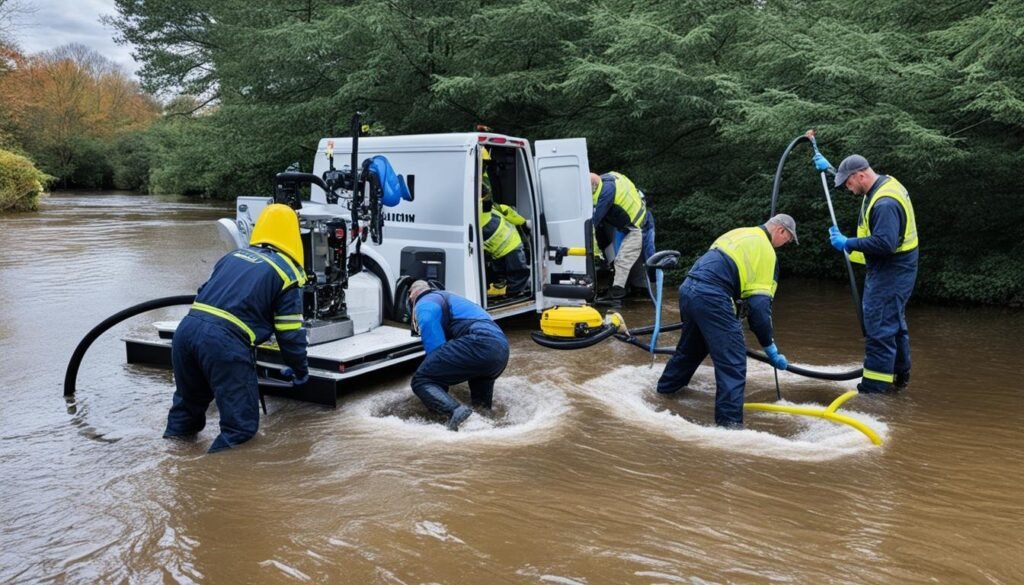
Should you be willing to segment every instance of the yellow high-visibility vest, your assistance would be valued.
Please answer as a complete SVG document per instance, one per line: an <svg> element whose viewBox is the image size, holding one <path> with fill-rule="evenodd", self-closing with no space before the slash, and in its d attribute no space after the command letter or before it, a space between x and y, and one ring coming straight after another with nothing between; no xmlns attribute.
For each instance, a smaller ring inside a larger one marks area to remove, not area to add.
<svg viewBox="0 0 1024 585"><path fill-rule="evenodd" d="M490 211L480 211L479 220L484 240L484 251L494 259L502 258L523 244L520 237L514 226L504 218L503 214Z"/></svg>
<svg viewBox="0 0 1024 585"><path fill-rule="evenodd" d="M614 176L615 182L614 204L622 209L627 215L634 226L641 229L647 214L646 204L640 193L631 180L617 172L613 171L607 174ZM603 182L599 182L597 188L592 192L593 204L596 206L602 188Z"/></svg>
<svg viewBox="0 0 1024 585"><path fill-rule="evenodd" d="M773 298L777 288L775 277L775 270L777 260L775 250L767 233L761 227L746 227L732 230L721 236L712 244L711 248L720 250L733 260L737 267L740 281L740 297L744 299L756 295L766 295Z"/></svg>
<svg viewBox="0 0 1024 585"><path fill-rule="evenodd" d="M857 238L870 237L870 213L875 203L882 197L890 197L899 202L903 209L906 219L906 225L905 229L895 253L907 252L918 247L918 236L914 211L909 195L905 187L893 177L888 177L885 181L875 192L869 202L866 197L862 202L862 209L857 228ZM866 260L864 254L858 251L849 252L849 257L852 262L865 264Z"/></svg>

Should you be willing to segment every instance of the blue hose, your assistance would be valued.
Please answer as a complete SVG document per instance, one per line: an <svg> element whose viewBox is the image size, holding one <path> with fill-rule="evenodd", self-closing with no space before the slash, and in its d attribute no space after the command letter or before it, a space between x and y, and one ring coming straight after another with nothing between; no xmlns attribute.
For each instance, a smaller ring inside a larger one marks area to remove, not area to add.
<svg viewBox="0 0 1024 585"><path fill-rule="evenodd" d="M662 297L664 274L662 269L656 269L656 307L655 322L649 347L649 352L653 354L657 346L657 341L660 330L661 320Z"/></svg>

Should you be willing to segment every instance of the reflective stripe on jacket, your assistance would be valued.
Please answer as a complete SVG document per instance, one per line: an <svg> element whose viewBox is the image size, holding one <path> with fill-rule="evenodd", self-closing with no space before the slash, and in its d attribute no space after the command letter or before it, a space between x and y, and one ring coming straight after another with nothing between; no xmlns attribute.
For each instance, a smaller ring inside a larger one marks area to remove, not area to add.
<svg viewBox="0 0 1024 585"><path fill-rule="evenodd" d="M230 252L219 260L210 278L201 288L191 309L221 318L238 327L251 346L267 341L272 333L278 333L278 341L281 346L284 337L295 343L306 342L302 333L302 305L301 288L306 282L305 272L285 255L267 248L249 248ZM273 322L267 320L268 314L273 314ZM256 270L256 265L268 267Z"/></svg>
<svg viewBox="0 0 1024 585"><path fill-rule="evenodd" d="M907 252L918 247L918 236L914 211L909 195L905 187L893 177L889 177L876 190L868 202L866 195L862 203L862 212L859 218L856 234L858 238L870 237L870 214L876 202L883 197L891 197L899 203L905 215L906 225L897 247L893 253ZM849 255L850 261L864 265L866 261L864 254L858 251L852 251Z"/></svg>

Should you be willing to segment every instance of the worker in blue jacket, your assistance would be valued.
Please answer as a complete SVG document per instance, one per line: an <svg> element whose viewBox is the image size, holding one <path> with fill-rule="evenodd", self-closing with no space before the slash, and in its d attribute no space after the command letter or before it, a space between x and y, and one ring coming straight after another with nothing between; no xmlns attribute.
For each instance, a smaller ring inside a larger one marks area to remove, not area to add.
<svg viewBox="0 0 1024 585"><path fill-rule="evenodd" d="M775 368L786 370L789 362L779 352L773 338L772 301L777 288L778 268L775 249L797 239L795 222L790 215L778 214L761 226L734 229L715 240L708 252L696 261L680 288L679 308L684 326L676 350L668 362L657 384L657 393L670 395L688 385L699 364L710 354L714 368L716 385L715 420L717 425L732 428L742 428L747 356L745 340L740 322L746 312L749 325Z"/></svg>
<svg viewBox="0 0 1024 585"><path fill-rule="evenodd" d="M307 340L303 327L302 288L306 280L303 264L303 250L296 213L287 205L271 204L261 213L253 230L249 248L232 251L218 261L209 280L199 288L195 301L174 332L172 344L172 362L176 387L164 438L184 438L193 436L205 427L208 405L215 399L220 415L220 433L209 448L211 453L246 442L257 433L259 422L259 402L257 376L255 368L255 348L274 335L282 358L287 366L282 373L292 376L295 386L308 381Z"/></svg>
<svg viewBox="0 0 1024 585"><path fill-rule="evenodd" d="M591 172L590 178L593 204L592 225L599 234L606 226L615 229L618 246L615 254L613 283L607 294L608 300L622 300L626 295L626 286L631 272L636 264L642 265L655 251L655 230L653 214L647 207L644 195L626 175L614 171L599 175Z"/></svg>
<svg viewBox="0 0 1024 585"><path fill-rule="evenodd" d="M862 382L857 387L862 393L883 392L891 388L904 389L909 384L911 365L910 340L905 314L905 308L916 282L919 243L914 210L907 190L895 177L877 174L862 155L853 154L844 159L836 171L835 187L844 186L856 195L864 196L855 237L847 237L835 226L830 227L830 242L836 250L849 253L851 262L867 264L862 303L865 337L865 353Z"/></svg>
<svg viewBox="0 0 1024 585"><path fill-rule="evenodd" d="M509 359L509 346L507 338L488 313L475 303L449 292L433 290L427 282L419 280L411 284L409 296L413 308L413 328L421 335L426 357L413 376L411 383L413 391L430 410L446 416L448 429L454 431L472 414L471 408L461 403L447 392L451 385L468 381L473 407L491 409L494 383L504 370Z"/></svg>

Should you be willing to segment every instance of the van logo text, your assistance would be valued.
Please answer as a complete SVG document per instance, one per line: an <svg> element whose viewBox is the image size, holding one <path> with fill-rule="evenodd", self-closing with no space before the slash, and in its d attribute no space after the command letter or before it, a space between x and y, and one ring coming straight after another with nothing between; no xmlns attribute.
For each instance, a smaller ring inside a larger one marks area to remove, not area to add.
<svg viewBox="0 0 1024 585"><path fill-rule="evenodd" d="M411 213L404 213L393 212L382 214L384 220L389 222L404 223L415 223L415 214Z"/></svg>

